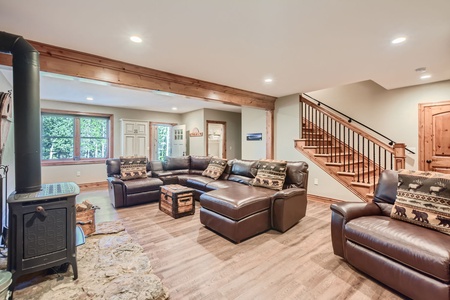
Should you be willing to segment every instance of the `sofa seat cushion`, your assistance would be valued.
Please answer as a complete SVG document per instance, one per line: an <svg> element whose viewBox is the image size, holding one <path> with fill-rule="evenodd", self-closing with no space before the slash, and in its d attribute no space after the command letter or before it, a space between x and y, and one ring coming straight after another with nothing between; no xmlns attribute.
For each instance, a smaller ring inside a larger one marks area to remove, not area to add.
<svg viewBox="0 0 450 300"><path fill-rule="evenodd" d="M222 180L218 179L220 180L216 180L209 183L207 185L208 190L215 190L227 188L241 188L242 186L246 186L246 184L240 183L234 181L228 180Z"/></svg>
<svg viewBox="0 0 450 300"><path fill-rule="evenodd" d="M271 200L271 196L273 195L273 191L268 189L241 185L240 188L227 188L211 191L203 194L200 198L200 202L202 207L210 210L234 220L239 220L256 213L270 208Z"/></svg>
<svg viewBox="0 0 450 300"><path fill-rule="evenodd" d="M347 239L372 250L386 257L399 262L411 268L436 278L444 282L450 282L450 273L449 269L450 263L450 238L446 235L442 233L422 227L417 226L385 216L367 216L354 219L348 222L345 226L345 235Z"/></svg>
<svg viewBox="0 0 450 300"><path fill-rule="evenodd" d="M208 189L206 188L207 184L213 181L214 181L214 179L207 177L199 175L190 175L188 176L190 177L186 176L187 179L185 185L192 188L204 191Z"/></svg>
<svg viewBox="0 0 450 300"><path fill-rule="evenodd" d="M146 192L150 191L159 190L159 187L164 184L163 183L160 179L156 178L140 178L142 179L137 179L124 181L124 184L126 187L127 194L132 194Z"/></svg>

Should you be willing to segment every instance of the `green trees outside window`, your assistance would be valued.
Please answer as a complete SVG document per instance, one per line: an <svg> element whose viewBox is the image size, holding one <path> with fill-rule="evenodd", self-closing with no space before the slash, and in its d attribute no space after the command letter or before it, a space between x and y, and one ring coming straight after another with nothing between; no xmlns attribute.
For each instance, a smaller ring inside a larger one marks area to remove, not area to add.
<svg viewBox="0 0 450 300"><path fill-rule="evenodd" d="M157 132L157 151L156 155L157 155L156 159L162 161L166 158L165 157L170 155L170 144L171 140L170 136L171 130L171 126L165 125L158 125L156 126Z"/></svg>
<svg viewBox="0 0 450 300"><path fill-rule="evenodd" d="M109 117L98 117L63 114L59 114L43 113L41 119L42 160L69 160L104 159L109 156Z"/></svg>

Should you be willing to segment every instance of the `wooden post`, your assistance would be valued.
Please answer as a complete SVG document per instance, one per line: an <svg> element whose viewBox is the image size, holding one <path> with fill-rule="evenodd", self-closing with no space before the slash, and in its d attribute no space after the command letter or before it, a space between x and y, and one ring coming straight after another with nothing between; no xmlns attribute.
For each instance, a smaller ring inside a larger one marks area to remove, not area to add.
<svg viewBox="0 0 450 300"><path fill-rule="evenodd" d="M405 159L406 158L405 151L406 145L403 143L395 143L393 147L394 149L394 155L395 161L394 166L395 170L405 169Z"/></svg>
<svg viewBox="0 0 450 300"><path fill-rule="evenodd" d="M269 159L273 159L274 157L274 110L266 110L266 158Z"/></svg>

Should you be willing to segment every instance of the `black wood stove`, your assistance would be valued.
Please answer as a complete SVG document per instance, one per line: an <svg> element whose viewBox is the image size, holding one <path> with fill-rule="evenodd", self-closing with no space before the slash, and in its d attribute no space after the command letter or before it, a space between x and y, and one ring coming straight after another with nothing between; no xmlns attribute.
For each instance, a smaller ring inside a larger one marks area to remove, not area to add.
<svg viewBox="0 0 450 300"><path fill-rule="evenodd" d="M8 269L12 274L12 283L9 290L14 289L17 278L25 274L53 267L71 264L75 280L77 277L75 219L75 198L79 191L78 186L74 183L65 183L41 184L41 139L40 78L39 52L21 36L0 31L0 51L12 55L13 77L14 131L15 171L15 191L8 197L9 215L8 246Z"/></svg>
<svg viewBox="0 0 450 300"><path fill-rule="evenodd" d="M10 250L8 254L8 269L12 274L12 290L16 281L22 275L62 265L68 263L72 265L74 279L78 277L77 268L75 238L76 215L75 208L75 200L80 188L74 183L67 183L42 184L42 190L32 193L12 193L8 199L9 211L9 227L8 246Z"/></svg>

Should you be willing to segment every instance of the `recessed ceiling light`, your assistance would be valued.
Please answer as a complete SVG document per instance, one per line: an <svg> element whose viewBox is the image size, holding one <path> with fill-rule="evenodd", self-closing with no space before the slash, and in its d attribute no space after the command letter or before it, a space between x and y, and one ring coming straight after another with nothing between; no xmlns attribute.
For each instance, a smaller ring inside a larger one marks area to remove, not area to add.
<svg viewBox="0 0 450 300"><path fill-rule="evenodd" d="M406 37L398 37L391 41L392 44L397 44L402 43L406 41Z"/></svg>
<svg viewBox="0 0 450 300"><path fill-rule="evenodd" d="M265 83L269 83L273 82L273 79L269 78L268 78L264 80Z"/></svg>
<svg viewBox="0 0 450 300"><path fill-rule="evenodd" d="M177 107L172 107L172 110L177 110Z"/></svg>
<svg viewBox="0 0 450 300"><path fill-rule="evenodd" d="M131 35L130 40L136 43L141 43L142 41L142 39L138 36L132 36Z"/></svg>
<svg viewBox="0 0 450 300"><path fill-rule="evenodd" d="M86 100L91 101L95 100L94 99L93 97L86 97Z"/></svg>
<svg viewBox="0 0 450 300"><path fill-rule="evenodd" d="M427 79L431 78L431 75L427 74L428 75L423 75L419 78L423 79Z"/></svg>

